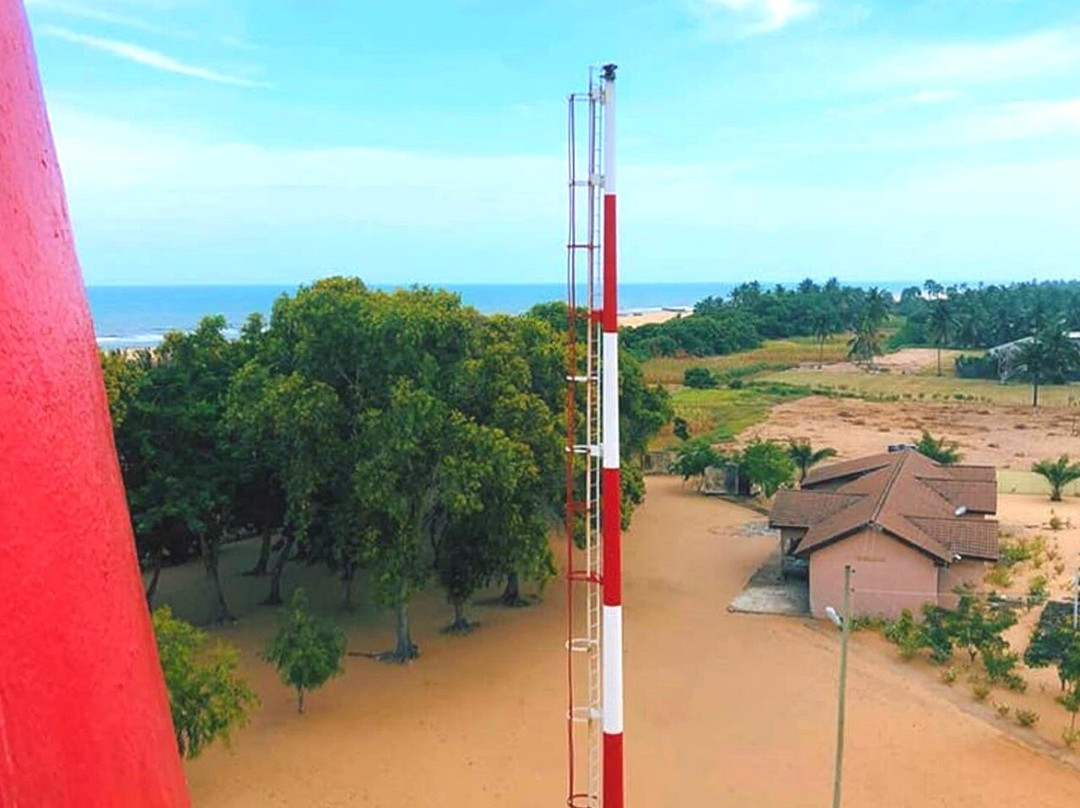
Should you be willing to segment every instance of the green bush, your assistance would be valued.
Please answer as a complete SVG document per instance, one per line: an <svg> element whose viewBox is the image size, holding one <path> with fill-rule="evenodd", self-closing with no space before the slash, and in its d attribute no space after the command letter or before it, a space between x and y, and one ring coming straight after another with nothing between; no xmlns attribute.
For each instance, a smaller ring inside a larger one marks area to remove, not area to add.
<svg viewBox="0 0 1080 808"><path fill-rule="evenodd" d="M915 621L912 612L905 608L897 620L889 621L885 626L883 632L885 638L898 646L901 657L905 659L912 659L926 643L922 629Z"/></svg>
<svg viewBox="0 0 1080 808"><path fill-rule="evenodd" d="M971 684L972 694L974 699L979 702L984 702L988 697L991 691L990 685L986 682L981 680L977 680Z"/></svg>
<svg viewBox="0 0 1080 808"><path fill-rule="evenodd" d="M683 383L687 387L698 389L707 389L717 387L718 381L715 375L709 369L702 367L696 366L685 369Z"/></svg>
<svg viewBox="0 0 1080 808"><path fill-rule="evenodd" d="M1031 607L1042 604L1049 598L1048 581L1045 575L1040 574L1033 577L1029 583L1027 598L1027 605Z"/></svg>
<svg viewBox="0 0 1080 808"><path fill-rule="evenodd" d="M170 607L162 606L153 612L152 622L169 700L172 721L180 754L187 759L194 759L213 739L222 738L227 744L232 730L247 723L249 711L258 703L257 696L238 674L238 651L220 642L210 649L206 633L172 615Z"/></svg>
<svg viewBox="0 0 1080 808"><path fill-rule="evenodd" d="M1036 711L1028 709L1017 709L1015 712L1015 716L1018 723L1020 725L1027 728L1033 727L1038 721L1040 716Z"/></svg>
<svg viewBox="0 0 1080 808"><path fill-rule="evenodd" d="M987 573L985 577L986 582L996 587L1007 588L1012 585L1013 579L1009 567L1000 562L993 565Z"/></svg>

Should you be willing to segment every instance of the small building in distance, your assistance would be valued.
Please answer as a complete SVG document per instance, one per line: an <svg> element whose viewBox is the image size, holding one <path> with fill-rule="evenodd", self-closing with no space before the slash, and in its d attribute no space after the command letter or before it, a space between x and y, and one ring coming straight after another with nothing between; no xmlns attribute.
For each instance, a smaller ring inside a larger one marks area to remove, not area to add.
<svg viewBox="0 0 1080 808"><path fill-rule="evenodd" d="M993 518L997 505L996 471L993 467L938 464L913 449L905 448L819 468L809 472L800 489L779 491L770 514L770 526L781 531L781 555L808 562L810 608L814 616L824 616L826 606L841 608L845 565L853 566L852 614L896 617L905 607L916 613L927 602L950 607L956 603L955 588L967 582L980 587L988 565L999 558L998 522Z"/></svg>

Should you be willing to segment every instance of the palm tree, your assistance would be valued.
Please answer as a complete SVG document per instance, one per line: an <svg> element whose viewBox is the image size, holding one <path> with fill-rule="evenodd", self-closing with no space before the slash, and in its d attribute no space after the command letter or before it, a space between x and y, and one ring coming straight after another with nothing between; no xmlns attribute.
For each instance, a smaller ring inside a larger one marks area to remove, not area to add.
<svg viewBox="0 0 1080 808"><path fill-rule="evenodd" d="M883 324L887 318L892 300L886 293L876 287L871 287L868 291L865 298L865 303L864 318L869 321L874 325L875 329Z"/></svg>
<svg viewBox="0 0 1080 808"><path fill-rule="evenodd" d="M956 321L949 302L947 298L938 298L933 302L927 323L927 330L937 350L937 376L942 376L941 359L941 351L943 346L947 344L956 327Z"/></svg>
<svg viewBox="0 0 1080 808"><path fill-rule="evenodd" d="M1033 390L1032 406L1037 408L1039 386L1042 379L1047 362L1046 350L1041 334L1036 334L1027 342L1020 345L1016 352L1016 364L1030 376Z"/></svg>
<svg viewBox="0 0 1080 808"><path fill-rule="evenodd" d="M924 429L920 438L915 444L916 450L927 457L943 465L951 465L957 463L962 457L957 443L949 441L944 437L936 438Z"/></svg>
<svg viewBox="0 0 1080 808"><path fill-rule="evenodd" d="M794 462L800 473L799 482L803 482L809 470L815 465L829 458L837 455L835 448L827 447L815 451L808 439L802 439L797 441L793 438L789 438L789 445L787 449L787 454Z"/></svg>
<svg viewBox="0 0 1080 808"><path fill-rule="evenodd" d="M881 345L882 337L875 323L866 315L858 326L854 335L848 343L849 351L848 358L857 363L866 362L872 365L874 357L882 354L883 350Z"/></svg>
<svg viewBox="0 0 1080 808"><path fill-rule="evenodd" d="M1057 461L1043 460L1033 464L1031 470L1045 478L1051 487L1050 501L1062 501L1062 489L1071 482L1080 478L1080 462L1070 464L1068 454L1062 454Z"/></svg>
<svg viewBox="0 0 1080 808"><path fill-rule="evenodd" d="M1063 383L1067 382L1069 375L1080 366L1080 353L1065 329L1064 323L1060 322L1047 329L1042 336L1045 363L1044 378L1051 383Z"/></svg>
<svg viewBox="0 0 1080 808"><path fill-rule="evenodd" d="M826 311L820 310L814 314L812 322L813 335L819 346L819 365L823 365L824 355L824 343L829 340L833 333L832 320L829 314Z"/></svg>

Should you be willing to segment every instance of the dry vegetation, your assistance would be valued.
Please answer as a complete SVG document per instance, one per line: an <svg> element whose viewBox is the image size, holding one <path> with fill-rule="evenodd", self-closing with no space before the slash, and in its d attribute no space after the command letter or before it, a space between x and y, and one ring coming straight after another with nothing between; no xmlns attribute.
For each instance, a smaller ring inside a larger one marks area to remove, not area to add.
<svg viewBox="0 0 1080 808"><path fill-rule="evenodd" d="M648 382L681 386L685 369L692 367L703 367L720 374L730 371L759 366L761 371L789 368L804 363L818 363L820 354L817 342L808 337L785 340L768 340L758 349L723 356L705 357L657 357L644 362L643 369ZM824 362L829 363L844 361L847 354L847 335L836 337L824 344Z"/></svg>

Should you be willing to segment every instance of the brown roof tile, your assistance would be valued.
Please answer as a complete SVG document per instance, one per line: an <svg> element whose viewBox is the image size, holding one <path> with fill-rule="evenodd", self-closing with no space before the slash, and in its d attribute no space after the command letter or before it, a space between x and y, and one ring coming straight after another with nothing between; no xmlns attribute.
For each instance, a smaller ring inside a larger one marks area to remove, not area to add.
<svg viewBox="0 0 1080 808"><path fill-rule="evenodd" d="M999 558L998 524L997 520L967 519L944 519L909 517L909 521L913 522L925 533L955 553L963 556L995 561Z"/></svg>
<svg viewBox="0 0 1080 808"><path fill-rule="evenodd" d="M796 552L802 556L868 526L875 526L945 563L951 562L956 554L996 560L998 552L997 523L968 516L960 519L955 510L963 504L973 514L996 512L996 474L993 468L972 466L951 467L940 465L915 451L907 450L827 466L808 476L803 489L779 494L769 520L775 526L808 527ZM813 488L827 481L841 482L836 489L825 491Z"/></svg>
<svg viewBox="0 0 1080 808"><path fill-rule="evenodd" d="M847 494L827 492L815 492L799 490L781 490L777 494L770 512L769 523L771 527L808 527L849 506L863 496L858 494Z"/></svg>

